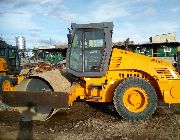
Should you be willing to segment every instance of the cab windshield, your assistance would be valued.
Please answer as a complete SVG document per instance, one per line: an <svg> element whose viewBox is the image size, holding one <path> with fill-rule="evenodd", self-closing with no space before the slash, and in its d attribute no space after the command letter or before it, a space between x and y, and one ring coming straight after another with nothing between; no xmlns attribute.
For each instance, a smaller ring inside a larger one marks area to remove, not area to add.
<svg viewBox="0 0 180 140"><path fill-rule="evenodd" d="M73 38L70 51L70 68L76 71L81 72L99 72L101 67L101 63L103 55L104 45L104 34L103 30L99 29L92 29L84 30L78 29L80 30L76 30L76 31Z"/></svg>
<svg viewBox="0 0 180 140"><path fill-rule="evenodd" d="M15 59L17 51L14 49L9 49L9 59Z"/></svg>
<svg viewBox="0 0 180 140"><path fill-rule="evenodd" d="M4 48L0 48L0 56L5 56L5 49Z"/></svg>
<svg viewBox="0 0 180 140"><path fill-rule="evenodd" d="M8 65L9 69L9 73L18 73L20 65L20 62L17 50L15 49L9 49L8 54L8 59L9 67Z"/></svg>

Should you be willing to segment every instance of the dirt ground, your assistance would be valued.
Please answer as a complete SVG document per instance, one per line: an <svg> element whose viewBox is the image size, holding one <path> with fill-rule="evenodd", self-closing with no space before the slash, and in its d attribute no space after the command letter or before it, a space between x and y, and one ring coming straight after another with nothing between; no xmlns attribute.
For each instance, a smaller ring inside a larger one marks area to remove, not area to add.
<svg viewBox="0 0 180 140"><path fill-rule="evenodd" d="M67 140L76 140L91 139L93 140L98 139L113 140L123 139L127 140L131 139L135 140L148 139L165 139L170 140L175 139L180 140L180 111L172 109L164 111L164 109L159 109L149 120L136 122L131 122L127 121L122 118L115 112L107 112L103 107L97 107L98 105L89 106L88 104L79 102L81 103L75 103L71 110L60 112L54 115L51 119L44 122L37 121L29 122L23 122L19 121L21 117L19 113L14 111L0 111L0 140L31 139L44 139Z"/></svg>

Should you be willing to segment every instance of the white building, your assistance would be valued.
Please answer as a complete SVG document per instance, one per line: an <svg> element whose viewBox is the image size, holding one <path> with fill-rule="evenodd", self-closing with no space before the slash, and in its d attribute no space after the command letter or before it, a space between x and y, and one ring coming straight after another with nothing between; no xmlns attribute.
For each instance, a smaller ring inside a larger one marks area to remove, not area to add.
<svg viewBox="0 0 180 140"><path fill-rule="evenodd" d="M27 49L26 48L26 42L25 37L21 36L17 36L19 37L16 37L16 44L18 47L18 49L23 50Z"/></svg>
<svg viewBox="0 0 180 140"><path fill-rule="evenodd" d="M165 34L159 35L155 35L157 36L150 37L150 42L153 43L159 43L172 42L176 42L176 33L174 32L172 33Z"/></svg>

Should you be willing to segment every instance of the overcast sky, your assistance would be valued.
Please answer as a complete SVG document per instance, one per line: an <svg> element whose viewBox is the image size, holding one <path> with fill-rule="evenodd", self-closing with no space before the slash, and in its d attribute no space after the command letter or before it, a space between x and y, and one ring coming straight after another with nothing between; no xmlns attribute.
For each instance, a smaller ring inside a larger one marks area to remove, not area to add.
<svg viewBox="0 0 180 140"><path fill-rule="evenodd" d="M53 44L58 44L63 43L67 41L66 36L68 32L67 28L70 27L70 22L82 23L114 21L114 28L113 41L125 40L128 36L131 40L133 40L137 43L145 42L149 41L149 37L154 35L172 32L176 32L177 36L177 41L180 41L180 0L0 0L0 34L2 34L4 40L13 45L15 44L15 36L22 35L26 38L27 46L29 48L37 47L39 45L49 44L50 37Z"/></svg>

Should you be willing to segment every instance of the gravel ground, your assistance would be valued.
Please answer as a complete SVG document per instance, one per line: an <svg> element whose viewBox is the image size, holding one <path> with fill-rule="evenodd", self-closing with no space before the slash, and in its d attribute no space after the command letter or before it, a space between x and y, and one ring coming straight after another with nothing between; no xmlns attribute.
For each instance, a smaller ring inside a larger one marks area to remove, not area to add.
<svg viewBox="0 0 180 140"><path fill-rule="evenodd" d="M71 109L71 110L59 112L50 119L44 122L37 121L29 122L23 122L19 121L21 117L19 113L14 111L0 111L0 140L30 139L44 139L67 140L74 140L93 139L91 140L100 139L110 140L112 139L116 140L121 139L129 140L130 139L136 140L145 139L165 139L170 140L175 139L180 140L180 110L169 109L165 110L160 108L149 120L136 122L130 122L122 118L115 112L108 112L104 110L101 106L97 105L91 105L91 107L85 103L79 102L74 104Z"/></svg>

